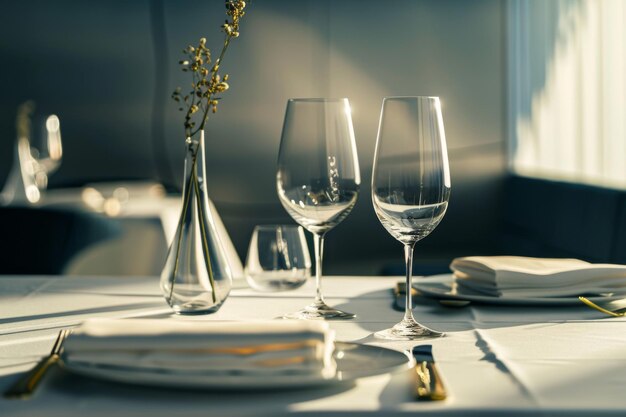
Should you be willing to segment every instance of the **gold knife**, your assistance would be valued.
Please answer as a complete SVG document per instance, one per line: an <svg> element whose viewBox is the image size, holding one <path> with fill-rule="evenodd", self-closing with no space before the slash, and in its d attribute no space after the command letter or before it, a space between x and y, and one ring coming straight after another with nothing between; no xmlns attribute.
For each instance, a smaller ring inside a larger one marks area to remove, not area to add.
<svg viewBox="0 0 626 417"><path fill-rule="evenodd" d="M412 354L416 362L415 368L416 376L416 392L415 390L416 399L420 400L437 401L446 399L447 395L443 382L439 373L432 354L432 345L417 345L412 350Z"/></svg>

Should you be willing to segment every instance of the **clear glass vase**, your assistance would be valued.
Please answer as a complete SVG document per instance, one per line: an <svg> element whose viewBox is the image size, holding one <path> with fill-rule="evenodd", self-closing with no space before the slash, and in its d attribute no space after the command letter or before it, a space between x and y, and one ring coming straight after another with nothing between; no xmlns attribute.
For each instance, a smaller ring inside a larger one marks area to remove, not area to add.
<svg viewBox="0 0 626 417"><path fill-rule="evenodd" d="M186 142L185 174L182 209L176 232L171 243L164 268L161 275L161 288L166 300L177 314L207 314L215 312L219 309L229 294L232 284L232 272L229 266L227 256L219 237L208 200L206 183L204 132L201 130L199 140L188 138Z"/></svg>

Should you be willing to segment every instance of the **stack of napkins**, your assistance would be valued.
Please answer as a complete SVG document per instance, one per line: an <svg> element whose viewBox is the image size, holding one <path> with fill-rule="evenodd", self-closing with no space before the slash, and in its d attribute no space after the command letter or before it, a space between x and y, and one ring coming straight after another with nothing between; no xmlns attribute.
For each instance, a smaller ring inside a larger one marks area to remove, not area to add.
<svg viewBox="0 0 626 417"><path fill-rule="evenodd" d="M450 267L454 273L457 289L460 293L467 290L494 297L558 297L588 295L602 295L626 293L626 265L594 264L574 259L549 259L509 256L493 256L487 257L475 256L454 259Z"/></svg>
<svg viewBox="0 0 626 417"><path fill-rule="evenodd" d="M97 367L103 369L131 368L140 371L168 372L173 374L204 375L232 375L256 377L270 377L274 375L298 375L329 379L335 375L336 366L332 356L334 348L334 333L325 322L303 321L213 322L208 322L143 319L93 319L85 322L74 331L64 344L63 359L70 368Z"/></svg>

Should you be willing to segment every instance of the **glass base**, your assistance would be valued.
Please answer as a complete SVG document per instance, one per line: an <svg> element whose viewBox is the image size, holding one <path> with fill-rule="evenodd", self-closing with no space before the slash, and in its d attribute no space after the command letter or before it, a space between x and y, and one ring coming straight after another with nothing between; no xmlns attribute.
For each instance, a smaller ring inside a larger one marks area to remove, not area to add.
<svg viewBox="0 0 626 417"><path fill-rule="evenodd" d="M205 315L214 313L218 311L222 305L223 301L216 304L211 304L199 302L189 302L182 304L170 305L176 314L181 315Z"/></svg>
<svg viewBox="0 0 626 417"><path fill-rule="evenodd" d="M390 340L413 340L442 337L445 336L445 333L436 331L421 325L414 320L407 320L405 319L391 328L381 331L375 333L375 337Z"/></svg>
<svg viewBox="0 0 626 417"><path fill-rule="evenodd" d="M316 302L294 313L287 314L282 317L285 319L293 319L316 320L346 320L355 318L357 314L346 312L330 307L323 302Z"/></svg>

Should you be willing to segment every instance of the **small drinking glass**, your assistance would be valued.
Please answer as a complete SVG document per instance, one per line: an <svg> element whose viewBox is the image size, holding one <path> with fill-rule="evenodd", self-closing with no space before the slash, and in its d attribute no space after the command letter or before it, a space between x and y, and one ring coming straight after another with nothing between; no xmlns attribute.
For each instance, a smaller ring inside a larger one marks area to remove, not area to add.
<svg viewBox="0 0 626 417"><path fill-rule="evenodd" d="M303 285L311 275L311 261L307 244L302 227L294 225L262 225L255 227L250 243L246 263L245 273L248 284L255 290L264 291L283 291L297 288Z"/></svg>

